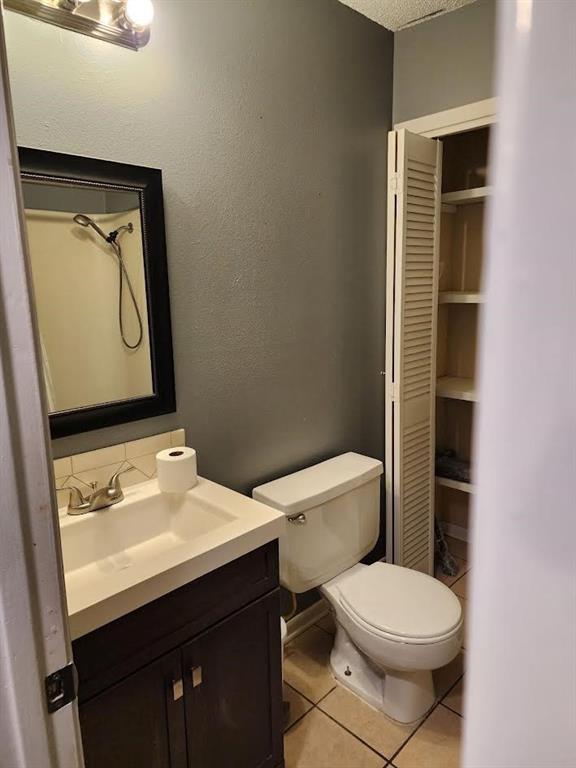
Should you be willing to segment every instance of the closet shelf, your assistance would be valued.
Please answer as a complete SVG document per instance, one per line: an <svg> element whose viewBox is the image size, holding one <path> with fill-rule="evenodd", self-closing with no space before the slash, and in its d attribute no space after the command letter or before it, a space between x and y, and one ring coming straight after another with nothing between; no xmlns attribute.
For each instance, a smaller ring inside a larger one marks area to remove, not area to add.
<svg viewBox="0 0 576 768"><path fill-rule="evenodd" d="M441 291L439 294L439 304L480 304L484 302L484 295L478 292L454 291Z"/></svg>
<svg viewBox="0 0 576 768"><path fill-rule="evenodd" d="M473 484L467 482L459 481L439 476L436 476L436 481L438 485L449 488L461 491L466 493L473 494L477 491Z"/></svg>
<svg viewBox="0 0 576 768"><path fill-rule="evenodd" d="M481 187L450 192L442 194L441 198L442 204L447 205L455 206L475 203L484 200L490 195L492 190L491 187L485 186L486 187Z"/></svg>
<svg viewBox="0 0 576 768"><path fill-rule="evenodd" d="M470 378L452 377L440 377L437 382L436 392L437 396L445 398L469 401L477 401L474 380Z"/></svg>

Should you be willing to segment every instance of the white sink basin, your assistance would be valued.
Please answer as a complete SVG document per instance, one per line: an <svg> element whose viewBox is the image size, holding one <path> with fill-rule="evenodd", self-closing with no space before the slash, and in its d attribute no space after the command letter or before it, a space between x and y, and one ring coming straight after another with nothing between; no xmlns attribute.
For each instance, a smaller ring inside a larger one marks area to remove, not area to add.
<svg viewBox="0 0 576 768"><path fill-rule="evenodd" d="M165 494L160 492L156 480L127 488L122 502L100 511L73 517L61 510L60 525L70 627L73 640L280 536L285 522L284 514L251 499L200 477L198 485L184 494Z"/></svg>

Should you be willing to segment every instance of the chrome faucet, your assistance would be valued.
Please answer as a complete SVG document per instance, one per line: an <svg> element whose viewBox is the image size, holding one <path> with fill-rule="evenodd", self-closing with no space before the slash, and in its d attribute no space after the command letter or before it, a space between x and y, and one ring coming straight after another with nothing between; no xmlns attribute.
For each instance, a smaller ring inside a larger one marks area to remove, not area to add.
<svg viewBox="0 0 576 768"><path fill-rule="evenodd" d="M133 470L135 467L128 467L114 473L106 486L99 488L94 487L93 491L89 496L85 497L77 486L73 485L64 486L57 490L70 490L70 495L69 502L67 510L67 514L72 516L85 514L109 507L123 500L124 494L120 484L120 476L126 472Z"/></svg>

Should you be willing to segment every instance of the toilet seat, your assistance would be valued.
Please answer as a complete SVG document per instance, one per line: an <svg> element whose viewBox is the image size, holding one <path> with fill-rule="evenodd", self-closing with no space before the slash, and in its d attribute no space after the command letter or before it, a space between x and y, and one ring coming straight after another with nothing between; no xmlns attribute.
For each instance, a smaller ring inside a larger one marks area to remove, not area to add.
<svg viewBox="0 0 576 768"><path fill-rule="evenodd" d="M339 603L342 610L353 623L364 631L392 642L415 644L432 644L445 641L460 631L462 623L462 610L459 600L444 584L425 574L395 565L380 562L353 570L348 576L338 581Z"/></svg>

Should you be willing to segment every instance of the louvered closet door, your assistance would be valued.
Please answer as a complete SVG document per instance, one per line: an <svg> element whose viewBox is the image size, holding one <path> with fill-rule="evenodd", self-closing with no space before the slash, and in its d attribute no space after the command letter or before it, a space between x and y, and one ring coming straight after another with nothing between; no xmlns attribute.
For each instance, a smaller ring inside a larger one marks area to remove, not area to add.
<svg viewBox="0 0 576 768"><path fill-rule="evenodd" d="M429 573L433 572L436 334L441 175L441 143L399 130L389 134L389 174L387 272L386 386L386 468L388 519L387 529L388 559L398 564Z"/></svg>

